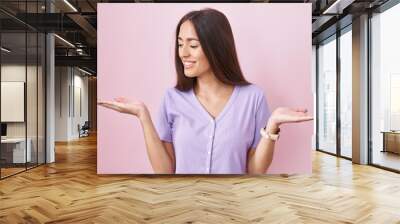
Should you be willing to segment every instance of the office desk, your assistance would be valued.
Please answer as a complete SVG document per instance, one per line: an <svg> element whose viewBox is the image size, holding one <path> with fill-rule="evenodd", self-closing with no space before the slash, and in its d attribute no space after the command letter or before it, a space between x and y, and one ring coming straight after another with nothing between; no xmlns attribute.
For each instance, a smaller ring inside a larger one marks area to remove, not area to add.
<svg viewBox="0 0 400 224"><path fill-rule="evenodd" d="M398 154L400 154L400 132L398 131L395 132L391 131L383 131L380 133L383 133L383 148L382 152L390 152Z"/></svg>
<svg viewBox="0 0 400 224"><path fill-rule="evenodd" d="M8 138L4 139L1 139L1 155L2 159L5 159L6 163L20 163L31 162L31 146L32 142L30 138L27 138L27 146L26 155L25 152L25 138Z"/></svg>

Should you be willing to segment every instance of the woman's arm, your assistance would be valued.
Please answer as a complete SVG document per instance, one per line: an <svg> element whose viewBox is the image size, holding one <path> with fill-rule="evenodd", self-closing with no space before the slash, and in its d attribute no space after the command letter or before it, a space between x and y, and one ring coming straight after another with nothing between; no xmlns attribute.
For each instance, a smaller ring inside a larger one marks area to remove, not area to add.
<svg viewBox="0 0 400 224"><path fill-rule="evenodd" d="M152 121L150 114L147 109L147 108L142 102L136 101L130 101L124 98L116 98L115 101L107 101L99 102L98 104L104 107L115 110L119 112L133 115L137 117L140 121L142 127L148 155L152 166L155 173L160 174L170 174L175 172L175 160L173 151L173 147L171 143L163 142L160 139Z"/></svg>
<svg viewBox="0 0 400 224"><path fill-rule="evenodd" d="M275 141L262 137L257 145L256 149L250 149L248 155L247 165L247 169L249 174L265 174L272 161L274 152L275 145ZM278 132L280 124L289 123L294 123L308 121L313 119L313 117L307 115L307 109L293 109L280 107L275 110L274 111L268 121L266 127L266 131L272 134L276 134Z"/></svg>
<svg viewBox="0 0 400 224"><path fill-rule="evenodd" d="M249 150L248 156L247 171L250 174L265 174L272 161L273 155L274 153L275 141L262 137L264 138L261 138L255 150L254 148L253 148ZM266 128L267 132L274 134L278 132L278 127L274 125L269 123Z"/></svg>
<svg viewBox="0 0 400 224"><path fill-rule="evenodd" d="M155 173L160 174L173 174L175 171L175 160L173 151L173 147L171 143L161 141L152 121L150 114L146 112L147 115L140 119L144 135L145 143L146 143L147 153L154 171Z"/></svg>

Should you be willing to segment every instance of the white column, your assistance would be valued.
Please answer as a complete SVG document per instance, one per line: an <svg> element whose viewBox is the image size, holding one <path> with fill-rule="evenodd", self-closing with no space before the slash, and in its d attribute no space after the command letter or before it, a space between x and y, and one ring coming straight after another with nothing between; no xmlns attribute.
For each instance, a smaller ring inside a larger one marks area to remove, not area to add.
<svg viewBox="0 0 400 224"><path fill-rule="evenodd" d="M55 47L54 34L50 33L46 35L46 97L46 163L50 163L55 162L55 147L54 143L55 127ZM54 7L52 3L48 0L46 6L49 12L54 12Z"/></svg>
<svg viewBox="0 0 400 224"><path fill-rule="evenodd" d="M368 38L368 16L365 14L353 20L352 29L352 64L353 62L352 71L353 76L352 79L352 93L353 97L352 104L352 161L358 164L368 164Z"/></svg>

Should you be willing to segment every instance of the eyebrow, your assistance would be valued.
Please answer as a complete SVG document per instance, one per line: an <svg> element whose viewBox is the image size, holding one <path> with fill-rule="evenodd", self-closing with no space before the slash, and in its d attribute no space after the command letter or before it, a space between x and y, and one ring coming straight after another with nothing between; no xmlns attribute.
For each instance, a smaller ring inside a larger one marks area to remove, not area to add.
<svg viewBox="0 0 400 224"><path fill-rule="evenodd" d="M187 38L186 40L190 41L195 40L196 41L200 41L198 39L194 38ZM183 38L179 37L178 36L178 40L182 40L183 42Z"/></svg>

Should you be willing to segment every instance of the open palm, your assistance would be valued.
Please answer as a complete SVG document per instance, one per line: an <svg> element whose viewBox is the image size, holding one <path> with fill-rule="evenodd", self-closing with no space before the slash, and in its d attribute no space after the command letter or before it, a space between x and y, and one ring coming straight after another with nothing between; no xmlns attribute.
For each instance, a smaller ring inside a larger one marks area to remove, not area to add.
<svg viewBox="0 0 400 224"><path fill-rule="evenodd" d="M127 98L123 97L119 97L114 99L114 101L100 101L99 100L98 105L117 111L121 113L131 114L136 116L140 118L146 111L147 110L145 105L143 102L135 100L128 100Z"/></svg>
<svg viewBox="0 0 400 224"><path fill-rule="evenodd" d="M274 123L278 125L286 123L292 123L299 122L308 121L313 119L313 117L308 115L307 113L307 109L299 108L294 108L280 107L276 109L272 112L271 118Z"/></svg>

